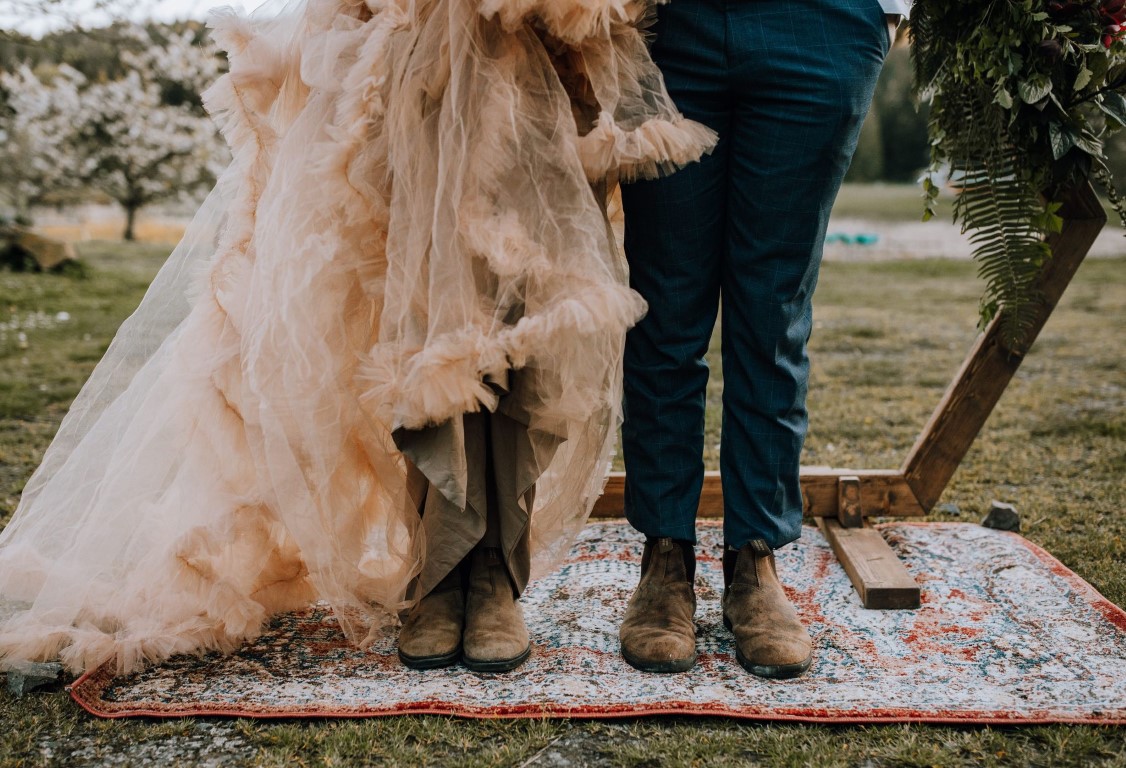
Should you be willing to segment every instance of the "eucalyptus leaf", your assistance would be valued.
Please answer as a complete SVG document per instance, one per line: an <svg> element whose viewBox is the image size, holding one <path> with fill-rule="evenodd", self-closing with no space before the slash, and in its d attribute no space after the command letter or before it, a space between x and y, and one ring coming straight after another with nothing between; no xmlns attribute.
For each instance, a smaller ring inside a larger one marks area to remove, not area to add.
<svg viewBox="0 0 1126 768"><path fill-rule="evenodd" d="M1006 89L998 89L995 99L996 103L1005 109L1011 109L1013 105L1013 99Z"/></svg>

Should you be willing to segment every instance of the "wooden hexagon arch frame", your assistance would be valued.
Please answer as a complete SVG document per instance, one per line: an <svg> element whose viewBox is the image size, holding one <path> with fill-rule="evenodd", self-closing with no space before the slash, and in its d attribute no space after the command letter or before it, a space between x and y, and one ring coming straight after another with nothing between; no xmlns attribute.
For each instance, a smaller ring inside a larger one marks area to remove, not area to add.
<svg viewBox="0 0 1126 768"><path fill-rule="evenodd" d="M805 516L815 520L854 584L866 608L881 609L917 608L921 602L918 585L876 529L867 525L866 516L923 516L935 505L1108 219L1091 185L1087 182L1064 195L1060 214L1064 220L1061 232L1048 237L1053 256L1045 262L1037 282L1043 300L1033 325L1019 345L1007 346L999 331L999 316L978 337L901 467L894 470L860 470L802 466L801 477ZM593 509L593 517L621 517L624 506L625 473L610 473L603 495ZM723 517L723 502L719 471L706 472L698 513L702 517Z"/></svg>

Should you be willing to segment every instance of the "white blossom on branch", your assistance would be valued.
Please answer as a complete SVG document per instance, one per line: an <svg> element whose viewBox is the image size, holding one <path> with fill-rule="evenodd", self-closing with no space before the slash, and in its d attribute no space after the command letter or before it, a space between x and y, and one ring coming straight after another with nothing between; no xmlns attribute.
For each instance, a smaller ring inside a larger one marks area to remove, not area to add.
<svg viewBox="0 0 1126 768"><path fill-rule="evenodd" d="M80 90L86 83L81 73L63 64L51 76L41 78L24 65L12 73L0 73L0 86L6 98L0 114L0 188L17 215L26 216L31 206L42 202L49 195L81 186L81 159L72 147L74 118L81 110Z"/></svg>
<svg viewBox="0 0 1126 768"><path fill-rule="evenodd" d="M77 140L83 160L81 176L122 205L127 215L126 239L132 239L135 215L140 208L155 202L179 197L212 183L226 162L226 154L209 119L196 113L191 104L168 105L161 102L161 84L144 78L136 69L120 80L93 84L81 93L81 117L76 127Z"/></svg>
<svg viewBox="0 0 1126 768"><path fill-rule="evenodd" d="M126 30L128 37L148 43L134 51L123 50L120 55L126 74L118 79L87 81L71 70L47 84L26 68L3 81L16 119L40 129L28 155L35 168L49 167L55 173L74 178L75 183L101 190L124 207L127 221L124 237L132 240L137 211L150 204L187 195L212 183L229 160L225 145L200 105L199 92L222 73L223 61L211 47L199 45L193 32L172 33L157 41L148 30L138 27ZM46 181L35 190L43 194L51 187ZM42 119L46 114L59 115L54 123Z"/></svg>

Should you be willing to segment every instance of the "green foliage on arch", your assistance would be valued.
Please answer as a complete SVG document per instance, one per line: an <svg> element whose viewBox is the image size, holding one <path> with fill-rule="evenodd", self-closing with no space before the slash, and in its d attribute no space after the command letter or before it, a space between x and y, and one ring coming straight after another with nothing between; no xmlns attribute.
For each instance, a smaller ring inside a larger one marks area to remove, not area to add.
<svg viewBox="0 0 1126 768"><path fill-rule="evenodd" d="M958 193L953 215L970 234L985 287L980 310L983 325L1003 308L1002 331L1009 342L1020 342L1033 322L1039 300L1033 280L1050 251L1043 237L1060 229L1059 202L1065 189L1093 178L1102 181L1113 205L1126 223L1126 209L1116 193L1106 159L1106 138L1126 124L1126 41L1121 24L1126 18L1126 0L917 0L912 11L916 91L930 102L931 169L924 183L931 216L940 176L945 175Z"/></svg>

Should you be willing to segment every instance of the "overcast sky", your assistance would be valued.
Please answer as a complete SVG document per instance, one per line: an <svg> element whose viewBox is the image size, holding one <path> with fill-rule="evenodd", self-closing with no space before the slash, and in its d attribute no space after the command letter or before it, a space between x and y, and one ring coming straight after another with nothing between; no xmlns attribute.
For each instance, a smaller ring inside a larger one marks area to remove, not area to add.
<svg viewBox="0 0 1126 768"><path fill-rule="evenodd" d="M70 19L77 19L85 26L93 26L108 23L110 16L104 12L90 10L95 6L93 0L68 0L64 6L65 12L45 14L30 14L20 8L27 0L0 0L0 29L12 29L29 34L38 35L53 28L66 26ZM166 21L189 18L204 19L210 9L223 6L233 6L252 11L263 0L138 0L127 4L135 9L127 15L135 19L153 18ZM123 3L121 7L128 7Z"/></svg>

